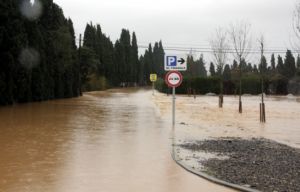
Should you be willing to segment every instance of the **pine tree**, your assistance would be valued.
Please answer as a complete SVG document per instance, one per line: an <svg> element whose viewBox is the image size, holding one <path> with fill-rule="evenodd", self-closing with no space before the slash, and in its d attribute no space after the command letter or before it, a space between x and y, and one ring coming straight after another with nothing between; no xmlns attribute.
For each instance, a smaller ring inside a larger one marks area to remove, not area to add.
<svg viewBox="0 0 300 192"><path fill-rule="evenodd" d="M205 67L205 63L203 55L201 53L201 55L198 61L196 61L196 68L197 76L200 77L207 77L207 71Z"/></svg>
<svg viewBox="0 0 300 192"><path fill-rule="evenodd" d="M263 74L266 74L267 70L267 62L265 56L262 56L261 61L259 65L259 72Z"/></svg>
<svg viewBox="0 0 300 192"><path fill-rule="evenodd" d="M252 69L253 73L257 74L259 71L257 66L256 63L253 67L253 71Z"/></svg>
<svg viewBox="0 0 300 192"><path fill-rule="evenodd" d="M144 73L145 68L144 70L145 66L145 60L143 54L141 57L140 55L139 62L140 65L139 70L139 85L145 85L146 81L145 83L145 76L144 78L145 71Z"/></svg>
<svg viewBox="0 0 300 192"><path fill-rule="evenodd" d="M156 42L154 43L153 52L153 69L154 67L153 73L158 74L159 72L159 46L158 42Z"/></svg>
<svg viewBox="0 0 300 192"><path fill-rule="evenodd" d="M234 60L233 63L232 68L230 69L234 70L238 70L238 64L236 60Z"/></svg>
<svg viewBox="0 0 300 192"><path fill-rule="evenodd" d="M124 53L125 63L123 63L122 69L123 69L122 73L123 79L124 77L123 82L130 82L130 71L131 69L130 62L131 64L130 59L131 45L131 41L130 32L128 30L122 29L120 40L120 42L122 45L124 49Z"/></svg>
<svg viewBox="0 0 300 192"><path fill-rule="evenodd" d="M149 46L147 50L145 51L144 58L144 70L143 81L149 83L149 78L150 74L155 72L154 66L153 63L153 53L152 46L150 43Z"/></svg>
<svg viewBox="0 0 300 192"><path fill-rule="evenodd" d="M252 73L253 69L252 64L250 63L248 63L246 71L248 72L246 73Z"/></svg>
<svg viewBox="0 0 300 192"><path fill-rule="evenodd" d="M300 76L300 57L298 54L296 64L297 70L296 74L299 78Z"/></svg>
<svg viewBox="0 0 300 192"><path fill-rule="evenodd" d="M287 50L285 59L284 64L284 71L283 75L289 79L293 78L295 75L296 70L295 59L290 50Z"/></svg>
<svg viewBox="0 0 300 192"><path fill-rule="evenodd" d="M113 44L110 39L103 34L102 38L103 42L102 57L102 62L104 66L104 74L105 76L109 81L112 85L116 85L115 78L116 80L115 76L117 73L117 71L115 69L116 64L114 62L114 48Z"/></svg>
<svg viewBox="0 0 300 192"><path fill-rule="evenodd" d="M297 69L300 69L300 56L298 54L296 63Z"/></svg>
<svg viewBox="0 0 300 192"><path fill-rule="evenodd" d="M223 77L225 82L226 81L230 81L231 79L231 74L230 67L227 63L224 68Z"/></svg>
<svg viewBox="0 0 300 192"><path fill-rule="evenodd" d="M137 40L135 32L134 31L132 35L131 50L131 55L130 60L131 64L130 65L131 69L130 78L130 82L137 83L138 83L139 79L139 64L138 53L138 49Z"/></svg>
<svg viewBox="0 0 300 192"><path fill-rule="evenodd" d="M271 67L272 71L275 71L276 67L275 59L275 55L273 53L271 56Z"/></svg>
<svg viewBox="0 0 300 192"><path fill-rule="evenodd" d="M247 61L246 63L245 59L242 59L240 63L241 67L242 73L246 73L247 71Z"/></svg>
<svg viewBox="0 0 300 192"><path fill-rule="evenodd" d="M284 65L282 57L279 55L278 56L277 67L276 68L279 74L284 75Z"/></svg>
<svg viewBox="0 0 300 192"><path fill-rule="evenodd" d="M210 70L209 68L210 74L211 76L215 76L216 74L215 67L213 63L211 61L210 66Z"/></svg>
<svg viewBox="0 0 300 192"><path fill-rule="evenodd" d="M117 40L115 44L114 55L115 73L116 77L115 84L120 84L118 83L126 82L126 80L124 76L125 74L125 68L126 62L125 53L125 49L122 43L118 40Z"/></svg>
<svg viewBox="0 0 300 192"><path fill-rule="evenodd" d="M185 76L192 77L194 77L196 72L195 68L196 70L195 62L193 56L194 55L188 55L187 60L187 67L188 65L187 71L183 72L184 77Z"/></svg>
<svg viewBox="0 0 300 192"><path fill-rule="evenodd" d="M158 56L158 76L162 78L163 78L164 74L164 58L165 54L163 46L162 41L159 41Z"/></svg>
<svg viewBox="0 0 300 192"><path fill-rule="evenodd" d="M103 49L104 45L103 39L104 41L102 31L100 25L98 24L95 28L94 26L95 36L95 48L94 50L96 54L98 60L97 73L98 73L97 76L103 76L105 73L107 67L103 61Z"/></svg>

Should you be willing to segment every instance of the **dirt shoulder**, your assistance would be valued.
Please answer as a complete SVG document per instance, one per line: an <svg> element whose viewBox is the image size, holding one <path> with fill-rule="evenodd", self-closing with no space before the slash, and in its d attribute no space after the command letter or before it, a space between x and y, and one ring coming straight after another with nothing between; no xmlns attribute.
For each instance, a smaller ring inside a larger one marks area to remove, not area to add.
<svg viewBox="0 0 300 192"><path fill-rule="evenodd" d="M248 140L237 138L222 138L215 140L208 140L184 143L179 145L178 147L195 152L201 152L217 154L217 156L225 156L228 158L212 158L204 160L198 160L200 166L202 171L219 179L232 183L268 192L281 191L295 192L300 190L300 149L293 148L286 145L280 144L270 140L264 139L254 139Z"/></svg>

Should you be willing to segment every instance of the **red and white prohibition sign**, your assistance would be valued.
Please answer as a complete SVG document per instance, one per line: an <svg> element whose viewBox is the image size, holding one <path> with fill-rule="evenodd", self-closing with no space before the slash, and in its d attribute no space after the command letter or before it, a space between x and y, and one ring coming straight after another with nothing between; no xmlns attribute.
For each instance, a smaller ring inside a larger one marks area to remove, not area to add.
<svg viewBox="0 0 300 192"><path fill-rule="evenodd" d="M168 86L171 87L175 88L179 87L182 83L183 79L183 77L181 73L177 71L171 71L167 73L165 77L165 81Z"/></svg>

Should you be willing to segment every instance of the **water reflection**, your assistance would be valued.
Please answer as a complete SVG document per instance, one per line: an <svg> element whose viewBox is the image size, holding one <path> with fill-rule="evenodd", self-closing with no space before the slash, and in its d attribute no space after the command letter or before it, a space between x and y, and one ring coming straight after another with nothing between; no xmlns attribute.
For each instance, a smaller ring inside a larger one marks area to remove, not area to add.
<svg viewBox="0 0 300 192"><path fill-rule="evenodd" d="M43 6L40 0L22 0L20 6L20 11L23 16L29 20L34 21L32 20L37 20L42 14L43 10Z"/></svg>
<svg viewBox="0 0 300 192"><path fill-rule="evenodd" d="M0 191L11 192L50 192L115 191L120 192L131 191L153 191L157 192L170 191L215 191L230 191L227 189L210 183L186 172L175 164L170 156L170 129L160 117L159 111L151 101L152 93L148 91L129 90L125 89L86 94L80 98L29 104L0 108L0 146Z"/></svg>

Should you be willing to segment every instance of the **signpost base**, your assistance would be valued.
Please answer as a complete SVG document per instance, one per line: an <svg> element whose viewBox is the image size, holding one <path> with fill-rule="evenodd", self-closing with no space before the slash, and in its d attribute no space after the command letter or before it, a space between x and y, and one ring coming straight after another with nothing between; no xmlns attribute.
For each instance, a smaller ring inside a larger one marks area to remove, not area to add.
<svg viewBox="0 0 300 192"><path fill-rule="evenodd" d="M176 87L180 86L182 82L183 78L180 72L176 71L170 71L165 77L165 81L168 86L171 87L172 87L172 122L173 128L175 125L175 99L176 101L175 92Z"/></svg>
<svg viewBox="0 0 300 192"><path fill-rule="evenodd" d="M175 94L175 87L172 88L173 91L172 92L173 97L172 101L173 99L172 104L172 125L175 126L175 103L176 99Z"/></svg>
<svg viewBox="0 0 300 192"><path fill-rule="evenodd" d="M154 82L152 82L152 94L154 97L155 86Z"/></svg>

